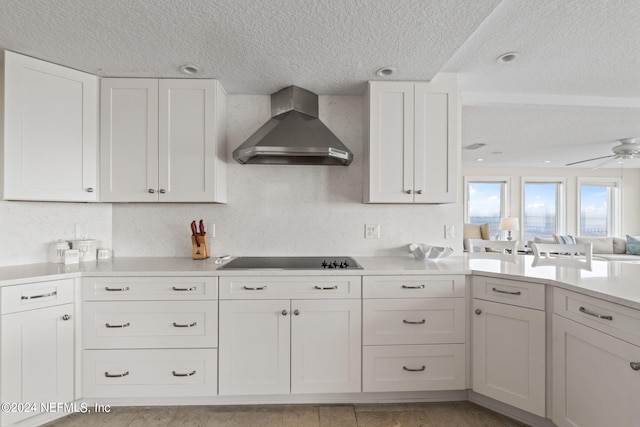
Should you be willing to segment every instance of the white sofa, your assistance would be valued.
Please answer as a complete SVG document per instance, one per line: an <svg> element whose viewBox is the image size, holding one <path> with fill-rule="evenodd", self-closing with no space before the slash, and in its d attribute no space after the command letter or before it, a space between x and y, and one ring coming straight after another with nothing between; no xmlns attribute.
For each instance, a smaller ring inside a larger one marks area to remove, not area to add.
<svg viewBox="0 0 640 427"><path fill-rule="evenodd" d="M625 261L640 262L640 256L626 253L626 238L620 237L585 237L575 236L576 243L591 243L593 246L593 259L596 259L612 261ZM533 241L528 241L528 246L531 247L530 243L558 243L552 238L541 238L536 236Z"/></svg>

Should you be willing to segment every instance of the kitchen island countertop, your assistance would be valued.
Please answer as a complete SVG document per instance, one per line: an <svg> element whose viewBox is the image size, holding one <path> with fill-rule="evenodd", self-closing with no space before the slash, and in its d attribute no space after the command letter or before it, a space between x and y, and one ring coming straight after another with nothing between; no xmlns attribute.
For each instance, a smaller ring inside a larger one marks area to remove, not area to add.
<svg viewBox="0 0 640 427"><path fill-rule="evenodd" d="M550 260L545 260L546 265L534 265L534 257L479 253L451 257L437 261L419 261L410 256L353 256L364 269L302 270L220 270L214 259L196 260L189 258L119 258L69 265L47 263L0 267L0 286L87 276L196 276L281 275L396 275L473 274L530 281L555 286L589 295L640 310L640 263L602 261L594 260L589 268L582 264L566 265L553 264Z"/></svg>

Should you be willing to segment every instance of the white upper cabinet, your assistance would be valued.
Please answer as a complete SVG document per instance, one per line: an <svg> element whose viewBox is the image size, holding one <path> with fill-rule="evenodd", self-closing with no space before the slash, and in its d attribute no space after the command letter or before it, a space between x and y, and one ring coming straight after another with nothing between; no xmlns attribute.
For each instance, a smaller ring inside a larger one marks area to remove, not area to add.
<svg viewBox="0 0 640 427"><path fill-rule="evenodd" d="M226 95L217 81L202 79L102 79L101 96L101 200L109 202L226 202L226 168L224 151L226 130Z"/></svg>
<svg viewBox="0 0 640 427"><path fill-rule="evenodd" d="M4 50L0 92L0 121L3 157L2 161L3 199L10 200L69 201L89 202L97 200L97 160L98 78L92 75Z"/></svg>
<svg viewBox="0 0 640 427"><path fill-rule="evenodd" d="M365 145L365 189L364 202L369 203L452 203L457 201L457 180L460 151L460 105L455 74L439 74L429 83L397 82L369 82L365 103L367 111L365 129L368 141Z"/></svg>

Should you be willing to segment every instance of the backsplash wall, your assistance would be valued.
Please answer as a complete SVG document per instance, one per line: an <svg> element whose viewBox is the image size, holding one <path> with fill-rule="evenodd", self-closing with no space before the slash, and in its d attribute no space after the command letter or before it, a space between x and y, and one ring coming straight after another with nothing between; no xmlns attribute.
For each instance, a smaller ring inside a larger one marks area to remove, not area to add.
<svg viewBox="0 0 640 427"><path fill-rule="evenodd" d="M231 159L231 152L270 118L270 97L261 95L234 95L228 97L228 203L224 205L214 204L113 204L113 245L115 256L191 256L189 222L201 218L207 223L216 223L216 236L211 242L213 255L308 255L331 254L356 255L388 255L407 254L409 242L421 242L450 246L461 254L462 205L458 203L441 205L367 205L362 203L363 161L363 96L320 96L320 117L327 125L354 153L354 162L349 166L301 166L241 165ZM364 224L381 224L381 238L377 240L364 240ZM444 224L455 225L456 239L444 240Z"/></svg>
<svg viewBox="0 0 640 427"><path fill-rule="evenodd" d="M14 202L0 201L0 266L5 266L25 264L47 262L49 244L59 239L70 240L75 238L75 224L86 224L89 238L97 239L99 247L112 247L112 204L90 203L25 202Z"/></svg>

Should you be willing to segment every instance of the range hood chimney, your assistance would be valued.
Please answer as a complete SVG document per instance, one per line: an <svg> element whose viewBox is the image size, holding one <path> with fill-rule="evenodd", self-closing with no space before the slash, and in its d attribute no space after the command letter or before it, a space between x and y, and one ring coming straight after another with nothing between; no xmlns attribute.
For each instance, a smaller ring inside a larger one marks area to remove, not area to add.
<svg viewBox="0 0 640 427"><path fill-rule="evenodd" d="M271 95L271 106L272 118L261 127L233 152L233 158L241 164L279 164L302 165L349 165L353 159L353 154L327 127L318 117L318 95L296 86L290 86Z"/></svg>

